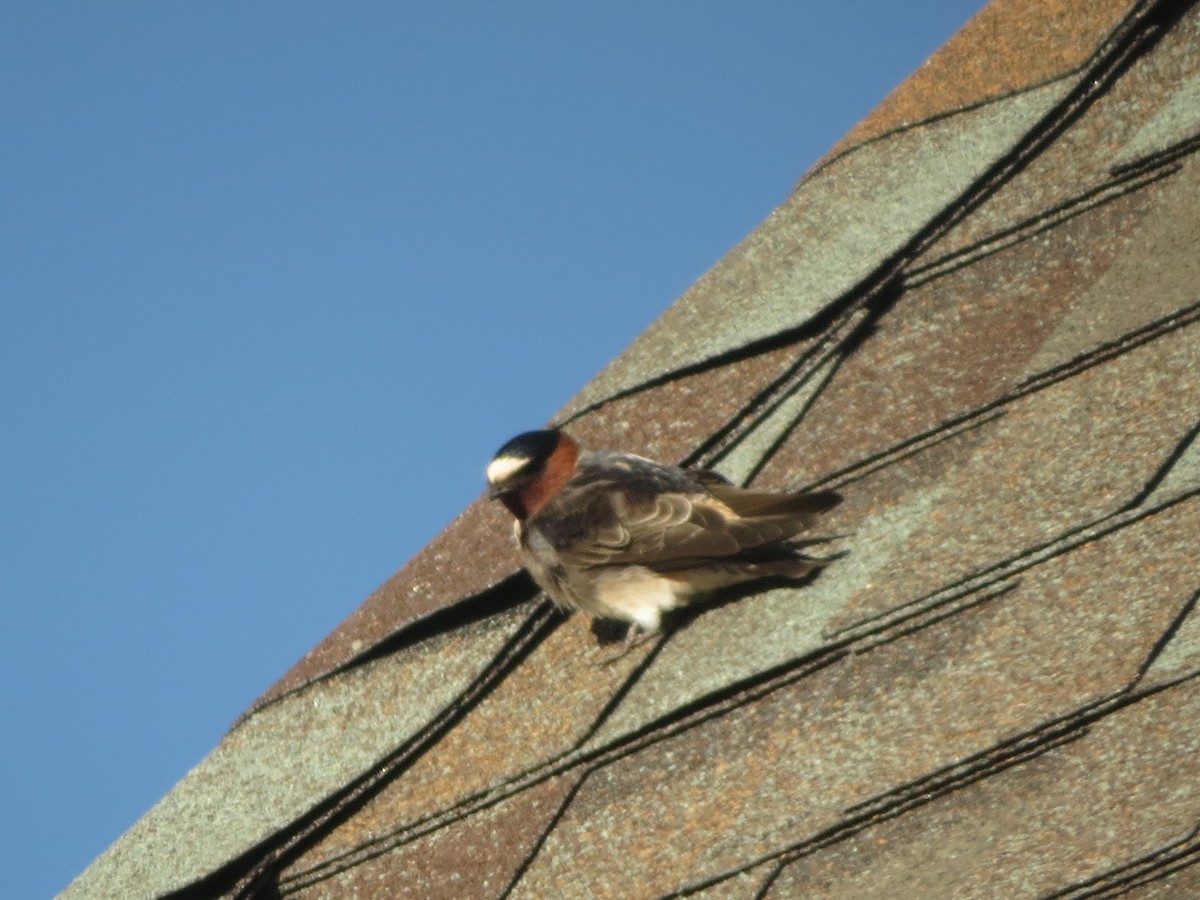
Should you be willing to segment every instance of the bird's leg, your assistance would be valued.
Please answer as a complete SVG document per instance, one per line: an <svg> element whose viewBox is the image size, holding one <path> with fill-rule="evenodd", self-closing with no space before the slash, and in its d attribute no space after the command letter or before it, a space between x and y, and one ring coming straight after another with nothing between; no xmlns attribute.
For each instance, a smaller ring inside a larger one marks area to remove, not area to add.
<svg viewBox="0 0 1200 900"><path fill-rule="evenodd" d="M620 660L636 647L655 636L658 632L642 630L638 623L631 621L619 652L603 660L600 665L610 665Z"/></svg>

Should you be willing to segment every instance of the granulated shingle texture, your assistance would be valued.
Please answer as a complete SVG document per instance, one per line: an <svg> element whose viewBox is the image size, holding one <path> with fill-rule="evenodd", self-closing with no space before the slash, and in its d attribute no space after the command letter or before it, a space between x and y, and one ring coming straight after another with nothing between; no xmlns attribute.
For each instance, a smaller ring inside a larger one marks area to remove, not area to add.
<svg viewBox="0 0 1200 900"><path fill-rule="evenodd" d="M497 510L477 503L246 713L216 751L68 889L67 896L416 897L1094 897L1194 897L1200 884L1200 320L1200 11L1192 3L1055 3L996 0L804 178L787 201L558 415L582 442L716 467L737 481L775 488L834 486L847 497L826 525L846 553L809 586L750 593L699 612L610 666L586 618L562 621L516 569L507 523Z"/></svg>

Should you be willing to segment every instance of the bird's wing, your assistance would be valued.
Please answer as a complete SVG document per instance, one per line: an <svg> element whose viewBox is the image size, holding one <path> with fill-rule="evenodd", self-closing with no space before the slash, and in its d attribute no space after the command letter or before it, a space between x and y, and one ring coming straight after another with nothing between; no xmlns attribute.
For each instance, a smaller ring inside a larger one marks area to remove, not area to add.
<svg viewBox="0 0 1200 900"><path fill-rule="evenodd" d="M781 543L808 527L816 513L834 505L827 499L808 502L797 497L745 492L731 486L710 484L693 492L666 491L649 493L622 490L619 484L594 484L577 496L565 496L559 513L539 518L538 526L552 543L565 564L582 566L638 564L661 569L713 558L732 557L764 546Z"/></svg>

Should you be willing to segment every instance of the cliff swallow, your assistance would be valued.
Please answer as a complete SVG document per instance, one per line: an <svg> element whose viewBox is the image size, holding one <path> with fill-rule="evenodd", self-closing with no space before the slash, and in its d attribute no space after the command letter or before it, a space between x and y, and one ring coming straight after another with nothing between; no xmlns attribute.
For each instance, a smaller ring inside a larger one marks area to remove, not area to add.
<svg viewBox="0 0 1200 900"><path fill-rule="evenodd" d="M521 560L535 581L559 607L629 623L626 645L659 631L664 613L724 588L769 578L802 579L828 561L804 556L801 547L821 540L795 541L794 537L811 526L818 515L841 502L838 493L773 493L740 489L714 471L685 469L612 450L584 450L562 430L542 430L520 434L502 446L486 469L491 498L499 499L516 518L515 529Z"/></svg>

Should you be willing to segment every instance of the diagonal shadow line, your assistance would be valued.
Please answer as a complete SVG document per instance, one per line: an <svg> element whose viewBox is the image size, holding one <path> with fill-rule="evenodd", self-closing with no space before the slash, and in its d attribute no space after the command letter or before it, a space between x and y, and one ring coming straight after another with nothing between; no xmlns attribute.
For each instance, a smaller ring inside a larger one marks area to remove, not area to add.
<svg viewBox="0 0 1200 900"><path fill-rule="evenodd" d="M1122 709L1193 678L1200 677L1200 673L1192 673L1165 684L1133 693L1124 688L1067 714L1053 718L1036 727L967 757L849 807L844 811L848 814L868 816L872 825L881 815L888 819L895 810L903 811L954 791L1085 736L1093 724Z"/></svg>
<svg viewBox="0 0 1200 900"><path fill-rule="evenodd" d="M1140 666L1128 689L1133 690L1148 673L1161 654L1175 637L1179 630L1194 611L1200 598L1200 588L1184 604L1176 616L1160 636L1145 659Z"/></svg>
<svg viewBox="0 0 1200 900"><path fill-rule="evenodd" d="M1004 583L1006 576L994 582L983 584L955 594L936 604L926 605L900 616L888 619L882 629L866 631L855 637L855 643L862 642L862 646L853 649L856 654L864 653L913 635L933 625L1006 596L1019 588L1021 584L1021 578L1014 578Z"/></svg>
<svg viewBox="0 0 1200 900"><path fill-rule="evenodd" d="M1056 557L1162 512L1199 494L1200 489L1192 489L1150 508L1120 509L1078 526L1063 531L1049 539L968 574L955 581L936 590L904 602L829 633L828 637L858 639L891 627L895 624L1017 575Z"/></svg>
<svg viewBox="0 0 1200 900"><path fill-rule="evenodd" d="M1182 838L1165 845L1126 864L1111 869L1092 878L1069 885L1044 896L1044 900L1082 900L1086 898L1111 897L1126 893L1133 888L1154 883L1188 867L1200 863L1200 824Z"/></svg>
<svg viewBox="0 0 1200 900"><path fill-rule="evenodd" d="M1110 170L1110 174L1114 179L1138 174L1154 169L1165 167L1194 153L1200 146L1200 135L1193 135L1151 152L1144 156L1126 163L1114 166Z"/></svg>
<svg viewBox="0 0 1200 900"><path fill-rule="evenodd" d="M769 352L809 341L821 343L826 331L832 329L862 303L863 290L857 288L831 302L810 319L800 325L785 329L775 334L714 355L706 359L658 374L631 386L607 395L578 409L555 424L563 428L585 415L610 403L618 401L668 383L712 369L733 365ZM869 275L864 284L873 283Z"/></svg>
<svg viewBox="0 0 1200 900"><path fill-rule="evenodd" d="M968 113L994 106L1014 98L1033 93L1049 86L1075 78L1087 70L1094 60L1089 58L1078 64L1057 74L1030 84L973 102L965 103L960 106L919 119L907 122L870 137L839 152L819 160L813 168L802 176L797 185L801 185L841 161L872 145L885 142L891 138L954 118L964 113Z"/></svg>
<svg viewBox="0 0 1200 900"><path fill-rule="evenodd" d="M1000 419L1006 415L1007 410L989 405L986 409L974 410L927 431L912 437L856 463L821 478L804 486L803 490L810 491L829 489L839 489L865 479L878 472L913 458L926 451L977 430Z"/></svg>
<svg viewBox="0 0 1200 900"><path fill-rule="evenodd" d="M574 800L596 768L592 767L583 771L569 791L565 795L544 829L499 895L499 900L509 897L531 867L555 829L566 815Z"/></svg>
<svg viewBox="0 0 1200 900"><path fill-rule="evenodd" d="M1183 167L1181 163L1145 173L1139 173L1101 185L1012 226L994 233L978 241L924 264L907 269L908 286L914 288L948 275L1047 233L1085 214L1138 191L1179 172Z"/></svg>
<svg viewBox="0 0 1200 900"><path fill-rule="evenodd" d="M832 360L836 361L833 369L838 369L850 355L856 351L877 328L879 320L897 304L903 293L902 281L893 275L845 305L839 316L824 329L823 339L805 350L791 366L750 400L741 410L703 442L687 458L684 465L712 467L748 436L794 393L820 374L825 366Z"/></svg>
<svg viewBox="0 0 1200 900"><path fill-rule="evenodd" d="M677 632L673 629L664 632L620 686L595 716L590 724L575 742L573 749L577 750L587 744L600 730L617 708L621 706L625 699L652 666L667 644Z"/></svg>
<svg viewBox="0 0 1200 900"><path fill-rule="evenodd" d="M1011 578L1045 561L1132 523L1150 513L1145 513L1133 519L1110 513L1097 519L1066 530L1043 542L1029 546L1019 552L964 575L948 584L857 620L826 634L831 640L843 637L858 639L890 628L896 624Z"/></svg>
<svg viewBox="0 0 1200 900"><path fill-rule="evenodd" d="M746 423L760 421L776 404L775 398L807 373L819 369L820 361L833 352L826 348L838 341L838 335L852 325L861 308L859 304L854 304L829 327L823 340L803 349L797 359L780 375L746 402L740 410L715 430L688 454L680 464L686 467L711 468L716 460L738 441L748 427Z"/></svg>
<svg viewBox="0 0 1200 900"><path fill-rule="evenodd" d="M1123 509L1133 509L1145 503L1158 489L1166 479L1179 461L1185 456L1200 433L1200 420L1195 424L1181 439L1141 490L1129 502Z"/></svg>
<svg viewBox="0 0 1200 900"><path fill-rule="evenodd" d="M440 634L481 623L498 614L529 604L533 615L536 611L537 588L524 570L519 570L480 592L436 609L409 622L349 659L252 707L240 716L231 727L231 731L258 713L286 699L363 665L414 646Z"/></svg>
<svg viewBox="0 0 1200 900"><path fill-rule="evenodd" d="M784 861L776 861L775 865L764 879L762 884L753 896L752 900L767 900L773 890L774 886L786 868Z"/></svg>
<svg viewBox="0 0 1200 900"><path fill-rule="evenodd" d="M1028 377L1018 384L1015 395L1022 395L1062 381L1098 364L1114 358L1172 332L1189 326L1200 318L1200 303L1194 303L1176 310L1171 313L1112 340L1099 345L1062 363Z"/></svg>
<svg viewBox="0 0 1200 900"><path fill-rule="evenodd" d="M830 367L821 375L822 369L815 370L812 377L821 376L803 406L791 422L763 451L756 462L745 475L745 484L751 484L785 444L827 389L848 358L846 352L829 355ZM809 385L807 379L778 398L772 408L776 409L791 399L796 392L806 389ZM748 437L754 433L753 429L743 436ZM719 465L719 461L715 461L713 465Z"/></svg>
<svg viewBox="0 0 1200 900"><path fill-rule="evenodd" d="M1059 746L1064 739L1073 740L1081 736L1091 724L1115 710L1126 696L1123 689L1063 715L1052 718L1035 727L954 762L866 799L847 808L844 812L848 814L868 813L888 807L900 799L925 795L937 790L939 785L962 785L978 779L968 777L971 773L989 771L998 764L1008 767L1007 760L1031 758L1031 754L1038 755L1050 746Z"/></svg>
<svg viewBox="0 0 1200 900"><path fill-rule="evenodd" d="M958 434L977 427L1003 414L1006 408L1026 397L1066 381L1083 371L1123 355L1175 331L1188 327L1200 320L1200 302L1181 309L1020 382L1015 389L973 409L945 421L936 426L833 472L808 486L807 489L839 488L862 479Z"/></svg>

